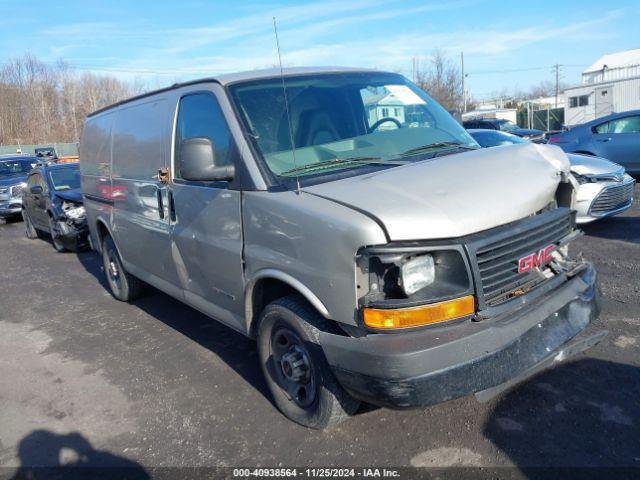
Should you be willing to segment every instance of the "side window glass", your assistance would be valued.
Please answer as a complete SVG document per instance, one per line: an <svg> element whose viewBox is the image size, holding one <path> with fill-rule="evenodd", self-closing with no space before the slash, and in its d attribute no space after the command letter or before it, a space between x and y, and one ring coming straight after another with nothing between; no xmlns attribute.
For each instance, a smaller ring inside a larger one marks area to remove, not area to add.
<svg viewBox="0 0 640 480"><path fill-rule="evenodd" d="M30 175L27 180L27 185L29 188L33 186L37 185L36 176L37 175Z"/></svg>
<svg viewBox="0 0 640 480"><path fill-rule="evenodd" d="M608 133L609 129L609 122L605 122L605 123L598 125L594 128L595 132L596 133L600 134L604 134Z"/></svg>
<svg viewBox="0 0 640 480"><path fill-rule="evenodd" d="M232 163L231 136L228 126L217 100L213 94L205 93L198 93L185 96L180 100L175 137L175 178L181 178L180 169L181 160L180 155L181 144L186 140L198 137L204 137L210 139L215 149L215 163L219 166L229 165Z"/></svg>
<svg viewBox="0 0 640 480"><path fill-rule="evenodd" d="M616 120L611 121L610 124L611 124L609 132L617 134L628 133L640 133L640 116L630 116L628 117L620 118Z"/></svg>

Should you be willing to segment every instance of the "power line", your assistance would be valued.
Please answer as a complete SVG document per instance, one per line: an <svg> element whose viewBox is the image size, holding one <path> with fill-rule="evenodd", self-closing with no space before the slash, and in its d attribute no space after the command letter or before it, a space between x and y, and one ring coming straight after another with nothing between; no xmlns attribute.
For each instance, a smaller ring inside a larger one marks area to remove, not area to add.
<svg viewBox="0 0 640 480"><path fill-rule="evenodd" d="M549 65L551 66L530 67L524 68L504 69L496 70L474 71L468 72L468 75L498 74L509 73L513 73L531 71L547 70L550 68L555 68L555 65ZM579 68L583 68L589 65L562 65L566 67Z"/></svg>

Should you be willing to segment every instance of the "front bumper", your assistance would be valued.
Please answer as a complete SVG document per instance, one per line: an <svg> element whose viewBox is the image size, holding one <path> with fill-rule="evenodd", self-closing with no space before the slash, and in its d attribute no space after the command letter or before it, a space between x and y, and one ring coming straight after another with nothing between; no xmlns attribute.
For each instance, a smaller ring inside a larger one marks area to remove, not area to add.
<svg viewBox="0 0 640 480"><path fill-rule="evenodd" d="M635 181L632 177L627 174L622 182L604 182L588 183L580 185L577 193L576 206L577 215L576 217L577 223L587 223L602 218L613 216L621 213L629 209L633 204Z"/></svg>
<svg viewBox="0 0 640 480"><path fill-rule="evenodd" d="M68 221L58 221L59 234L55 236L63 245L68 250L75 251L87 248L89 245L88 235L89 235L88 225L86 219L78 222Z"/></svg>
<svg viewBox="0 0 640 480"><path fill-rule="evenodd" d="M376 334L358 338L322 333L320 341L328 361L341 385L353 396L377 405L400 408L430 405L478 392L500 391L500 385L510 386L527 378L555 361L560 361L596 343L592 340L583 348L568 348L566 344L586 327L600 313L600 301L595 269L588 263L585 269L555 290L518 310L496 318L473 322L467 322L415 332L392 334Z"/></svg>
<svg viewBox="0 0 640 480"><path fill-rule="evenodd" d="M13 198L9 200L0 200L0 217L6 217L13 216L21 214L22 206L22 202L20 198Z"/></svg>

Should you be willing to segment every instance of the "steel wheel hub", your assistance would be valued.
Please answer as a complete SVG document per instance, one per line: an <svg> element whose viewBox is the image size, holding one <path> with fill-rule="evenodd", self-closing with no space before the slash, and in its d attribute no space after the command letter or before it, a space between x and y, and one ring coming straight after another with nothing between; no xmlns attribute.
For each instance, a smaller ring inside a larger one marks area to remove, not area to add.
<svg viewBox="0 0 640 480"><path fill-rule="evenodd" d="M274 371L278 384L289 399L302 408L308 408L315 400L317 393L311 358L305 347L301 338L291 330L285 327L273 332L271 339L271 352L273 361Z"/></svg>
<svg viewBox="0 0 640 480"><path fill-rule="evenodd" d="M304 352L294 346L293 349L283 355L280 361L280 366L285 377L289 380L297 382L303 381L308 375L309 370L308 361Z"/></svg>

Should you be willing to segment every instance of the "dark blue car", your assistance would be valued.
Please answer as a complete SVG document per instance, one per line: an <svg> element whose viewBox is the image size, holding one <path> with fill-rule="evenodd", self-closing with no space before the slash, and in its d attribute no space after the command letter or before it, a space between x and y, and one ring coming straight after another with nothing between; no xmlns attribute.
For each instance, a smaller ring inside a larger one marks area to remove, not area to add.
<svg viewBox="0 0 640 480"><path fill-rule="evenodd" d="M23 214L27 238L42 238L46 232L50 235L55 249L61 252L67 250L78 250L88 245L88 230L80 183L79 165L75 162L66 164L42 164L33 169L29 174L23 196Z"/></svg>
<svg viewBox="0 0 640 480"><path fill-rule="evenodd" d="M606 158L625 167L628 173L640 174L640 109L621 113L616 113L593 120L551 137L549 143L559 146L566 152L579 153Z"/></svg>

